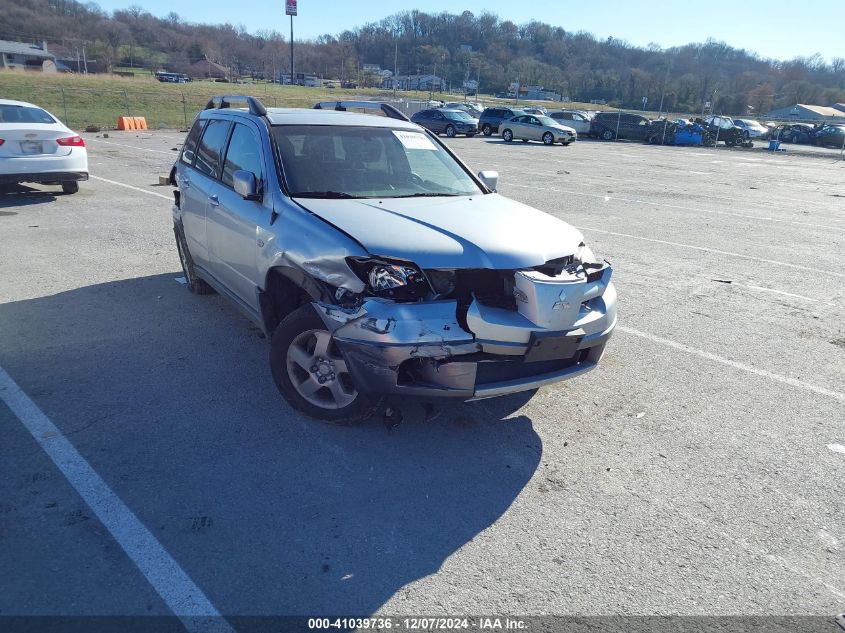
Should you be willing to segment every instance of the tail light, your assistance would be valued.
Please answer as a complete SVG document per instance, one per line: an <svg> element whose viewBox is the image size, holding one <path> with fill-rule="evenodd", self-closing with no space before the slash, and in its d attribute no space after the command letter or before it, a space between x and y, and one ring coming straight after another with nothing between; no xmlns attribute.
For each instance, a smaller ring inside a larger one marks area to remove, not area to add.
<svg viewBox="0 0 845 633"><path fill-rule="evenodd" d="M4 139L0 139L0 146L2 146L5 142L5 140Z"/></svg>
<svg viewBox="0 0 845 633"><path fill-rule="evenodd" d="M74 136L70 137L60 138L56 140L56 143L61 146L80 147L84 147L85 143L83 139L79 136Z"/></svg>

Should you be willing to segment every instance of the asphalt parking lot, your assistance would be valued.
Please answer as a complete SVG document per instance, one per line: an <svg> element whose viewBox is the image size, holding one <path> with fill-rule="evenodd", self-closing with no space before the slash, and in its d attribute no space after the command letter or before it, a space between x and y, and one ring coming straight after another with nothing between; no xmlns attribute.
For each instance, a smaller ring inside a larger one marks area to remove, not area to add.
<svg viewBox="0 0 845 633"><path fill-rule="evenodd" d="M0 195L0 334L0 615L166 615L186 594L197 599L189 613L234 615L317 614L366 615L542 614L829 615L845 611L845 183L845 161L826 155L579 142L570 147L547 147L480 137L448 141L471 168L499 170L501 193L554 214L582 229L596 253L612 261L620 303L620 324L598 371L524 396L441 407L427 420L421 408L409 407L403 424L389 433L378 418L349 429L315 423L289 409L268 374L268 341L220 296L192 296L183 285L170 220L170 188L154 185L173 163L182 133L163 132L87 134L92 176L77 195L63 196L50 187L29 187ZM79 490L97 479L114 494L95 512ZM78 466L74 451L91 467L71 484L55 463ZM138 523L110 525L101 516L128 516Z"/></svg>

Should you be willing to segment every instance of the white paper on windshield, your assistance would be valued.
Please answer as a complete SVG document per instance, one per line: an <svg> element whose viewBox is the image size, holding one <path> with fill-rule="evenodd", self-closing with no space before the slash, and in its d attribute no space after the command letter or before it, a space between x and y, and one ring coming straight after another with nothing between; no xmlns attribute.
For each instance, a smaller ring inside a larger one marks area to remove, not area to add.
<svg viewBox="0 0 845 633"><path fill-rule="evenodd" d="M410 149L436 150L437 148L425 134L416 132L396 130L393 130L393 134L398 138L405 148Z"/></svg>

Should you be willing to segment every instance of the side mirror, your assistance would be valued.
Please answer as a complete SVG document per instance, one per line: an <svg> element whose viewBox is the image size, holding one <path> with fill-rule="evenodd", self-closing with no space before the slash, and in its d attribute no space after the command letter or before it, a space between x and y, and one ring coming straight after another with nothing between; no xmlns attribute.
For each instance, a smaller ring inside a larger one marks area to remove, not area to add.
<svg viewBox="0 0 845 633"><path fill-rule="evenodd" d="M233 175L233 185L235 192L239 194L244 200L260 200L261 196L258 192L255 175L251 172L243 170L236 170Z"/></svg>
<svg viewBox="0 0 845 633"><path fill-rule="evenodd" d="M478 177L487 188L496 193L499 175L497 171L487 170L483 170L478 173Z"/></svg>

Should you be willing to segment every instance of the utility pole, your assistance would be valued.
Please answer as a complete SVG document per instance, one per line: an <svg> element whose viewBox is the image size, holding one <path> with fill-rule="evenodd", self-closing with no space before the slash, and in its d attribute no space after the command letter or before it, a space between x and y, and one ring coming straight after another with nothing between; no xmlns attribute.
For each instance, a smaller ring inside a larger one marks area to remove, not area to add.
<svg viewBox="0 0 845 633"><path fill-rule="evenodd" d="M297 0L286 0L286 14L290 16L290 85L294 86L294 48L293 25L293 18L297 13Z"/></svg>
<svg viewBox="0 0 845 633"><path fill-rule="evenodd" d="M396 100L397 93L398 71L398 38L395 34L395 41L394 64L393 89L393 99Z"/></svg>
<svg viewBox="0 0 845 633"><path fill-rule="evenodd" d="M481 63L479 59L478 61L477 70L477 76L475 92L475 98L476 102L478 102L478 98L480 83L480 67Z"/></svg>

